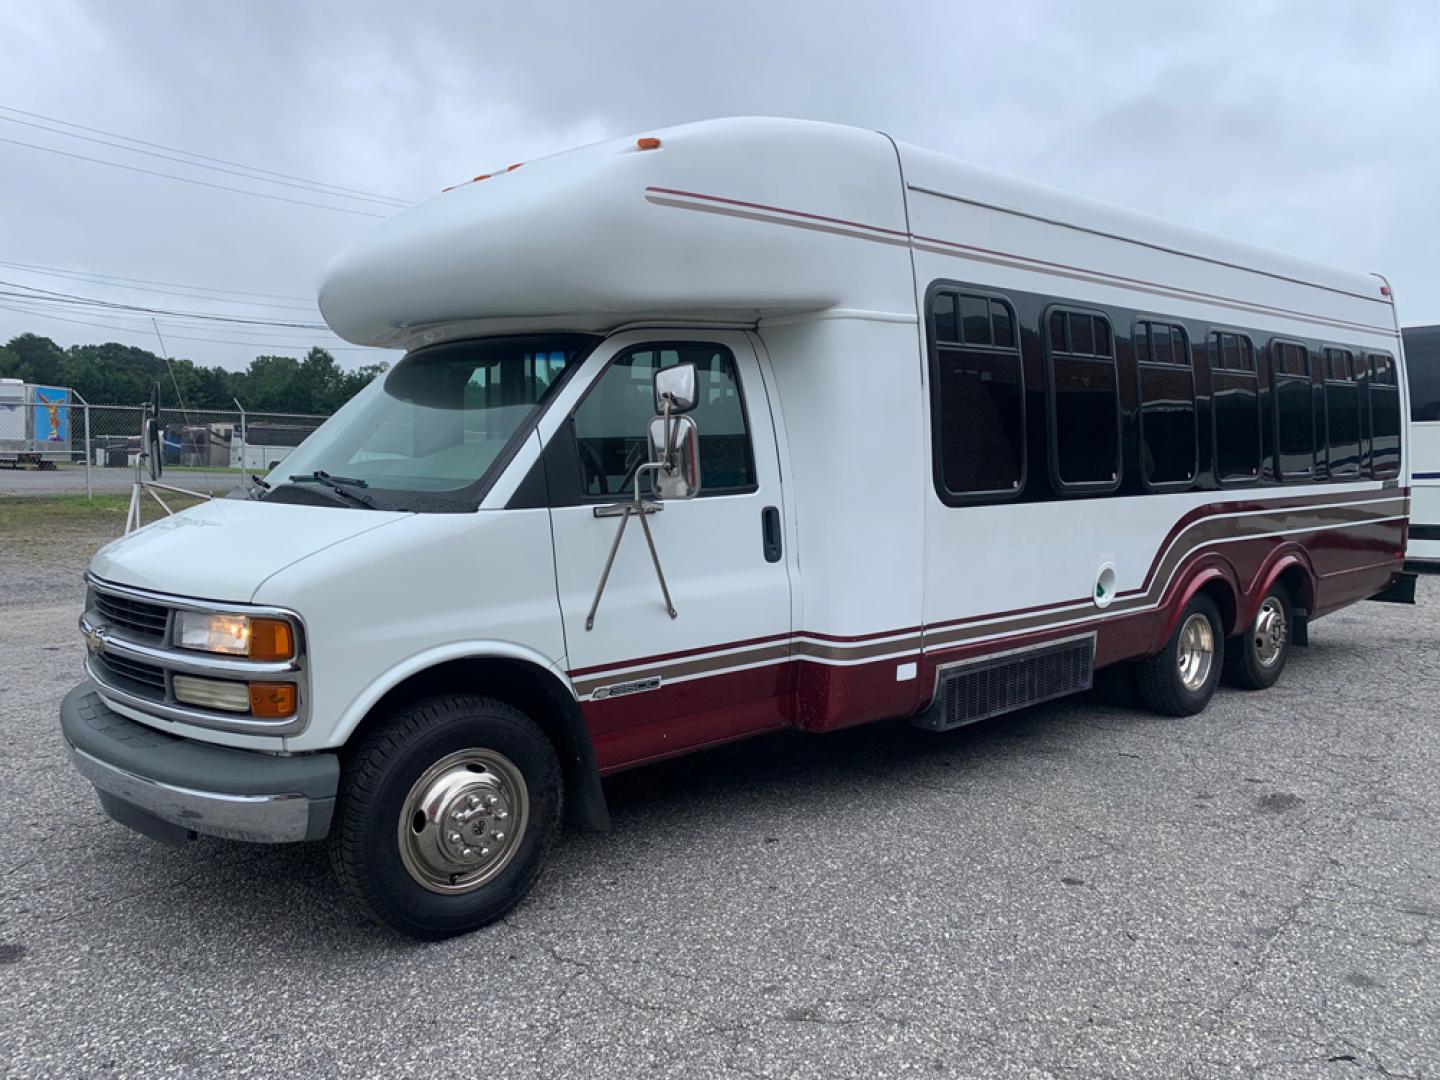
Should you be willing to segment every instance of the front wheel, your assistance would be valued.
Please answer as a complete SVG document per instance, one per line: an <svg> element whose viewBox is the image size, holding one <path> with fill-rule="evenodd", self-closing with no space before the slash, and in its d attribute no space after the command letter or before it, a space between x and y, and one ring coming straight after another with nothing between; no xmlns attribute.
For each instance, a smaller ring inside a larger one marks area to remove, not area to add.
<svg viewBox="0 0 1440 1080"><path fill-rule="evenodd" d="M524 897L539 870L561 819L562 775L553 746L536 724L514 707L489 698L457 695L430 699L406 707L364 738L346 765L330 843L331 862L339 881L373 920L414 938L438 939L469 932L500 918Z"/></svg>
<svg viewBox="0 0 1440 1080"><path fill-rule="evenodd" d="M1194 598L1183 612L1165 648L1157 655L1138 662L1136 666L1136 683L1140 698L1147 707L1157 712L1175 716L1188 716L1200 713L1213 697L1223 662L1225 645L1218 607L1209 597L1201 595Z"/></svg>
<svg viewBox="0 0 1440 1080"><path fill-rule="evenodd" d="M1244 633L1231 640L1227 645L1223 675L1227 684L1249 690L1267 689L1277 682L1287 662L1291 644L1291 606L1283 588L1276 586L1261 601L1254 620Z"/></svg>

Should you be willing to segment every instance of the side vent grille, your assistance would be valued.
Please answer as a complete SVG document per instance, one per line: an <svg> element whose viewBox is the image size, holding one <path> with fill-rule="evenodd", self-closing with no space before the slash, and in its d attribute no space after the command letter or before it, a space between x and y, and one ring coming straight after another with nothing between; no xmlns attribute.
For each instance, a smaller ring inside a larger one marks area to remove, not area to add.
<svg viewBox="0 0 1440 1080"><path fill-rule="evenodd" d="M939 731L961 726L1090 688L1093 679L1094 635L964 662L942 671L934 704L914 719L916 725Z"/></svg>

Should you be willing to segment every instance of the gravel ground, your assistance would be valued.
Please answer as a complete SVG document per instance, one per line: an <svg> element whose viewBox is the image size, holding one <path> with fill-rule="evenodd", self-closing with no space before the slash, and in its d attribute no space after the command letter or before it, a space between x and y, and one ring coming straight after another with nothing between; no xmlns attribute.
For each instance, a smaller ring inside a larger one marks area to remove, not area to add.
<svg viewBox="0 0 1440 1080"><path fill-rule="evenodd" d="M937 737L889 724L826 737L774 736L626 775L607 784L616 826L610 835L566 834L528 900L500 925L456 941L417 946L368 925L337 891L320 847L265 848L203 840L169 850L110 823L65 759L55 720L58 701L78 676L78 556L53 592L36 595L15 558L0 565L0 851L0 1071L13 1076L383 1075L880 1077L885 1076L1435 1076L1440 1069L1440 687L1440 582L1424 582L1420 607L1364 604L1319 623L1278 688L1260 695L1225 691L1194 720L1162 719L1085 696Z"/></svg>

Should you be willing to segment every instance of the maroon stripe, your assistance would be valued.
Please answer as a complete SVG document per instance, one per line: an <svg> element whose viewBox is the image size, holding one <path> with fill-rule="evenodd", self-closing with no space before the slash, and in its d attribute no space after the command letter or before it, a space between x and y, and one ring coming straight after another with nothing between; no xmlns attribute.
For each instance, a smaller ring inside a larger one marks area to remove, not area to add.
<svg viewBox="0 0 1440 1080"><path fill-rule="evenodd" d="M829 216L799 211L786 208L723 197L674 189L651 186L644 189L649 192L679 196L727 205L782 214L809 220L841 225L909 239L914 238L907 232Z"/></svg>
<svg viewBox="0 0 1440 1080"><path fill-rule="evenodd" d="M1046 260L996 249L991 249L830 216L811 213L783 207L676 189L648 186L644 191L704 201L715 204L779 214L805 220L843 226L906 239L913 243L927 243L941 247L1019 262L1074 274L1084 274L1110 281L1166 291L1179 296L1219 302L1234 307L1295 317L1320 324L1379 333L1394 337L1394 329L1288 309L1128 276ZM1335 290L1309 282L1298 282L1306 287ZM1359 300L1371 298L1345 293Z"/></svg>
<svg viewBox="0 0 1440 1080"><path fill-rule="evenodd" d="M786 632L759 637L709 645L683 650L568 670L567 674L573 678L597 672L655 662L675 660L726 649L739 648L787 640L795 635Z"/></svg>
<svg viewBox="0 0 1440 1080"><path fill-rule="evenodd" d="M1394 337L1393 329L1294 310L1186 288L1084 267L1079 267L995 249L991 249L915 234L911 234L914 241L1045 267L1050 269L1088 275L1116 282L1162 290L1178 296L1202 299L1253 310L1293 316L1318 323L1381 333Z"/></svg>
<svg viewBox="0 0 1440 1080"><path fill-rule="evenodd" d="M1365 492L1337 493L1320 501L1312 496L1293 496L1242 500L1202 504L1183 515L1163 538L1140 587L1117 594L1117 599L1144 595L1150 588L1156 570L1175 539L1190 526L1207 517L1222 517L1228 514L1293 508L1304 509L1318 504L1359 502L1398 497L1409 489L1376 489ZM978 622L1055 610L1089 602L1089 596L1023 608L984 613L959 619L925 624L925 631L936 631Z"/></svg>
<svg viewBox="0 0 1440 1080"><path fill-rule="evenodd" d="M679 660L723 651L805 638L842 643L859 643L923 632L932 633L984 622L1053 611L1088 603L1089 596L1064 601L984 613L953 620L856 635L839 635L808 631L775 634L708 645L568 670L567 674L574 679L600 672L611 672L625 668ZM1144 597L1154 584L1154 578L1175 539L1189 527L1207 518L1219 518L1231 514L1270 510L1309 509L1318 504L1342 504L1408 497L1408 487L1332 494L1321 499L1299 495L1202 504L1183 515L1169 531L1158 547L1141 587L1117 594L1116 600ZM1179 557L1176 573L1194 552L1187 552ZM1353 529L1365 523L1355 522L1335 526ZM1202 541L1202 547L1215 541Z"/></svg>

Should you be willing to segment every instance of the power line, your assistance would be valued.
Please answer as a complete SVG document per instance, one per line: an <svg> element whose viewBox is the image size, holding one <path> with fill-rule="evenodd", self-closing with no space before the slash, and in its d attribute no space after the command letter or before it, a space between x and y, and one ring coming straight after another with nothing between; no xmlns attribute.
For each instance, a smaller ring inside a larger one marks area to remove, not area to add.
<svg viewBox="0 0 1440 1080"><path fill-rule="evenodd" d="M335 346L317 343L288 345L211 338L191 337L171 334L171 339L214 343L242 346L249 348L268 348L283 351L307 351L312 348L321 348L327 351L391 351L371 347L349 346ZM48 312L34 311L0 302L0 310L7 310L16 313L57 321L106 329L148 338L155 335L151 332L136 328L76 319L52 314Z"/></svg>
<svg viewBox="0 0 1440 1080"><path fill-rule="evenodd" d="M21 264L0 261L0 266L42 276L57 277L62 280L142 292L244 306L266 308L279 310L311 312L315 310L314 304L306 306L279 303L272 301L244 300L215 295L206 295L196 292L186 292L150 286L132 285L106 281L71 273L30 269ZM178 286L183 289L188 287Z"/></svg>
<svg viewBox="0 0 1440 1080"><path fill-rule="evenodd" d="M0 120L46 132L181 164L190 167L198 168L323 195L380 205L403 207L409 204L402 201L385 197L372 197L361 195L350 195L328 190L309 182L295 182L256 175L255 171L243 171L186 159L182 157L125 145L121 143L65 131L9 116L0 115Z"/></svg>
<svg viewBox="0 0 1440 1080"><path fill-rule="evenodd" d="M269 294L205 286L192 286L184 284L158 280L133 278L95 272L0 260L0 266L22 269L61 276L108 279L114 281L197 289L209 292L281 300L289 300L313 303L312 298L277 294Z"/></svg>
<svg viewBox="0 0 1440 1080"><path fill-rule="evenodd" d="M0 111L9 112L60 125L107 136L140 145L181 154L201 160L215 162L222 165L228 165L284 179L297 181L318 187L331 188L338 191L408 206L406 201L397 198L363 190L335 185L277 172L193 152L55 118L5 105L0 105Z"/></svg>
<svg viewBox="0 0 1440 1080"><path fill-rule="evenodd" d="M209 188L292 204L323 209L360 216L382 219L389 216L361 210L299 200L263 192L252 191L119 163L12 139L0 138L0 143L15 145L70 158L109 166L141 174L165 178Z"/></svg>
<svg viewBox="0 0 1440 1080"><path fill-rule="evenodd" d="M0 295L18 299L26 299L37 302L66 303L77 306L96 307L124 311L133 311L148 315L160 315L177 316L207 321L216 321L245 325L276 326L295 329L309 329L328 330L324 323L307 323L257 319L213 313L170 310L101 300L0 280L0 286L27 290L26 294L0 291Z"/></svg>
<svg viewBox="0 0 1440 1080"><path fill-rule="evenodd" d="M275 338L292 339L300 335L317 335L317 342L322 343L325 338L339 341L338 336L327 330L279 329L272 330L233 326L228 324L218 328L213 328L204 323L198 324L161 319L160 325L172 330L188 331L214 329L220 329L233 336L244 338L252 338L259 344ZM150 320L142 313L133 314L105 309L95 312L77 305L80 314L97 314L104 318L127 320L133 319L143 322ZM38 314L48 314L55 309L35 306L37 301L42 302L44 298L34 297L15 299L13 295L0 292L0 297L10 296L9 304L24 306L27 311Z"/></svg>

